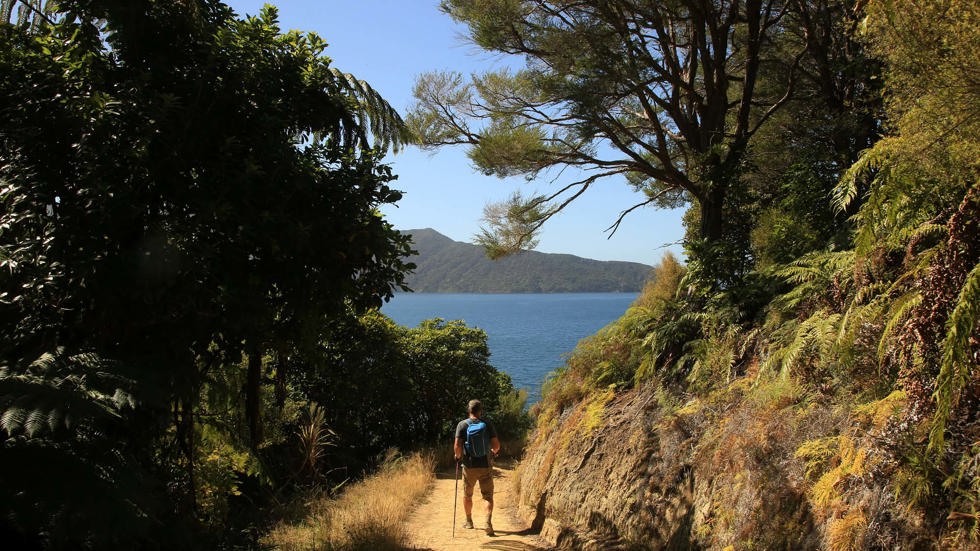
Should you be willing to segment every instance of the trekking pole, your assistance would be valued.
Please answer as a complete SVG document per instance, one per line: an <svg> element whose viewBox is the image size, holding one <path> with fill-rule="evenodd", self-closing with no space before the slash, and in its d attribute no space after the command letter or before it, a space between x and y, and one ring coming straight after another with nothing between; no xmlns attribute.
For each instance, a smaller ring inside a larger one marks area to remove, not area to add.
<svg viewBox="0 0 980 551"><path fill-rule="evenodd" d="M456 537L455 536L455 531L457 508L458 490L459 472L460 466L460 462L457 458L456 463L455 485L454 494L454 502L453 517L452 538Z"/></svg>

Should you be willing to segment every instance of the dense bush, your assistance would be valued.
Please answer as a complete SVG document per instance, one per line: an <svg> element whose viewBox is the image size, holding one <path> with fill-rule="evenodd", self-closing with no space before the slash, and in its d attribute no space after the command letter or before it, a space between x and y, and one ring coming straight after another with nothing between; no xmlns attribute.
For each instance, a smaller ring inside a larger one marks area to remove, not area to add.
<svg viewBox="0 0 980 551"><path fill-rule="evenodd" d="M800 18L823 12L838 29L834 44L851 44L849 66L837 76L852 95L847 103L830 93L801 94L760 135L743 176L751 183L738 208L750 230L752 269L714 287L704 281L706 255L697 251L683 274L665 258L651 283L627 314L580 345L547 386L538 410L538 439L554 430L560 413L571 410L576 430L601 424L610 389L635 388L658 403L653 429L692 438L691 469L717 486L689 529L689 539L707 547L742 546L844 549L915 548L976 548L980 523L978 456L980 293L980 192L977 181L980 152L980 91L974 78L977 53L966 45L979 40L980 12L974 2L873 1L864 3L801 2L790 13ZM828 49L818 59L799 58L806 83L810 63L828 62ZM755 164L762 152L773 156L769 165ZM873 139L882 126L888 130L880 141ZM874 99L884 85L884 101Z"/></svg>

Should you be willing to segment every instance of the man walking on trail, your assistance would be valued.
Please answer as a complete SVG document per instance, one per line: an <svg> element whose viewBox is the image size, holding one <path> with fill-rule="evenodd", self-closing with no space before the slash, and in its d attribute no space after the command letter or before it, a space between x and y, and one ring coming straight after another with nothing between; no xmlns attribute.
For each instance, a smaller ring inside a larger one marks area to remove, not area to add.
<svg viewBox="0 0 980 551"><path fill-rule="evenodd" d="M466 519L463 528L474 528L472 517L474 487L478 481L483 499L487 502L486 535L491 536L495 535L492 527L493 491L492 458L499 453L500 443L495 430L491 424L482 419L483 409L480 400L471 400L468 404L469 417L458 424L455 431L454 452L457 463L462 460L464 484L464 508Z"/></svg>

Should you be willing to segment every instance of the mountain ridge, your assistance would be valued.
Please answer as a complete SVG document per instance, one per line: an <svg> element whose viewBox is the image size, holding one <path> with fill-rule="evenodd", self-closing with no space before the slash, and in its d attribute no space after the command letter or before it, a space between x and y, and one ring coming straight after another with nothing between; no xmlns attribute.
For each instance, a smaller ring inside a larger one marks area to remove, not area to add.
<svg viewBox="0 0 980 551"><path fill-rule="evenodd" d="M413 246L419 253L407 259L417 265L415 271L406 277L407 284L414 292L439 293L564 293L591 292L639 292L649 277L652 267L641 263L618 261L603 261L584 258L568 254L527 251L497 260L489 260L480 246L456 241L431 228L401 230L413 238Z"/></svg>

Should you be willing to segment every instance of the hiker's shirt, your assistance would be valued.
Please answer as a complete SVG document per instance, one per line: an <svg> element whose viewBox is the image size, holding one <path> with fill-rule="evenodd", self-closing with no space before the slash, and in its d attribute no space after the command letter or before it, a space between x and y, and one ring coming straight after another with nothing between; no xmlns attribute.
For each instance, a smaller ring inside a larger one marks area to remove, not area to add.
<svg viewBox="0 0 980 551"><path fill-rule="evenodd" d="M464 446L463 466L473 468L489 468L490 464L490 459L489 455L482 457L470 457L466 451L466 446ZM455 432L455 437L465 443L467 440L467 429L470 424L471 419L467 418L460 422L457 426ZM487 438L487 442L498 436L492 424L483 418L479 419L486 424Z"/></svg>

